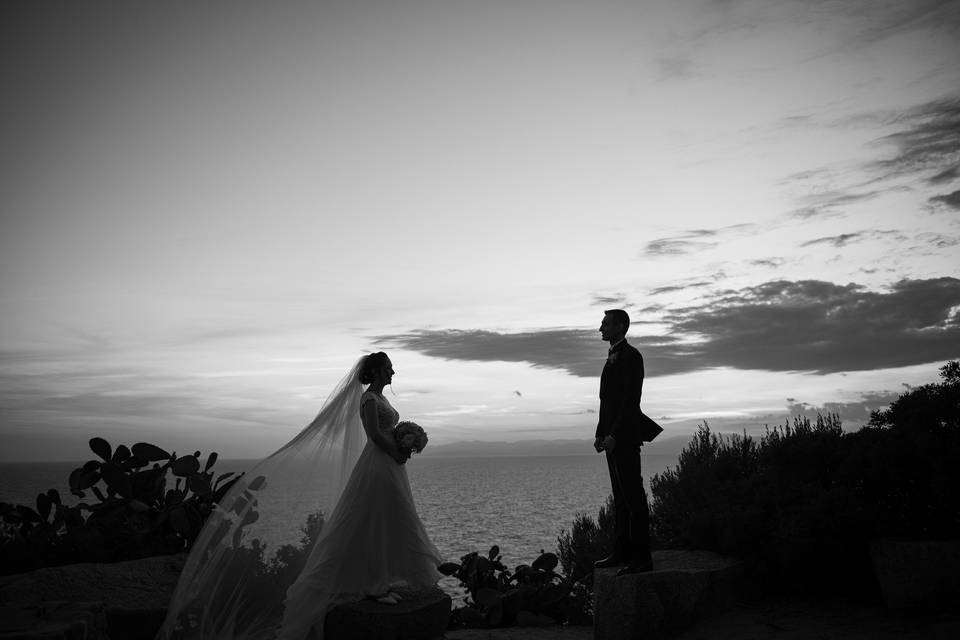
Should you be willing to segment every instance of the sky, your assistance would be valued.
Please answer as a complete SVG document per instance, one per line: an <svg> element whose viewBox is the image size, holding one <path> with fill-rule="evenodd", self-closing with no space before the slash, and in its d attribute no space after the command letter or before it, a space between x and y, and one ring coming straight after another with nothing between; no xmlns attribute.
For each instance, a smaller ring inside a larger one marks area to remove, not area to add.
<svg viewBox="0 0 960 640"><path fill-rule="evenodd" d="M960 2L852 0L467 1L151 3L93 0L86 2L4 2L0 11L0 382L0 460L87 460L87 439L100 435L115 445L146 441L182 453L196 449L230 458L265 457L309 423L334 385L364 352L387 350L398 373L386 395L403 416L425 426L433 442L592 438L605 348L597 330L605 309L625 308L633 319L627 338L646 358L643 410L664 424L667 436L689 433L705 420L713 429L757 433L800 413L835 412L853 429L909 387L937 380L937 368L960 352Z"/></svg>

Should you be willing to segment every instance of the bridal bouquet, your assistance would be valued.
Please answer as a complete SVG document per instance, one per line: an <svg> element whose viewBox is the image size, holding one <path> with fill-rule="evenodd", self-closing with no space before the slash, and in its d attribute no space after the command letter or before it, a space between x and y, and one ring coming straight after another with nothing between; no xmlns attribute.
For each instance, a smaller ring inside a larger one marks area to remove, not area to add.
<svg viewBox="0 0 960 640"><path fill-rule="evenodd" d="M394 438L399 448L406 456L409 459L412 454L421 452L425 447L428 441L427 435L423 428L413 422L407 421L400 421L394 429Z"/></svg>

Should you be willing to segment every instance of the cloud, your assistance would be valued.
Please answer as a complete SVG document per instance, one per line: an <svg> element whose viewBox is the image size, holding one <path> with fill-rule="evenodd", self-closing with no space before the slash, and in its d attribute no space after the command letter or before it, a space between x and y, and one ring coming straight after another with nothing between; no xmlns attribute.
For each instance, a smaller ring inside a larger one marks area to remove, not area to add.
<svg viewBox="0 0 960 640"><path fill-rule="evenodd" d="M786 262L785 258L776 257L771 258L755 259L750 261L750 264L757 266L765 267L778 268L784 265Z"/></svg>
<svg viewBox="0 0 960 640"><path fill-rule="evenodd" d="M184 369L119 351L119 346L106 351L82 345L77 347L0 350L0 458L25 460L76 459L88 454L86 439L95 435L122 442L151 441L176 450L216 448L229 457L250 457L274 450L309 421L321 399L306 396L313 390L309 382L288 386L271 384L272 369L261 369L248 379L248 371L197 371L190 361ZM244 434L224 442L223 433ZM292 378L286 375L283 379L288 385Z"/></svg>
<svg viewBox="0 0 960 640"><path fill-rule="evenodd" d="M930 203L942 203L952 208L960 210L960 189L951 193L930 198Z"/></svg>
<svg viewBox="0 0 960 640"><path fill-rule="evenodd" d="M409 349L434 357L451 360L482 361L528 362L538 367L564 369L576 375L596 375L597 353L603 354L605 348L596 329L553 329L516 333L504 333L482 330L443 330L423 329L401 334L386 335L375 338L377 345L386 349L393 348Z"/></svg>
<svg viewBox="0 0 960 640"><path fill-rule="evenodd" d="M866 231L854 232L822 237L804 242L799 246L804 247L819 245L829 245L837 248L841 248L851 243L874 239L881 239L887 237L891 237L900 243L908 242L909 238L900 232L888 230L872 230Z"/></svg>
<svg viewBox="0 0 960 640"><path fill-rule="evenodd" d="M819 244L828 244L838 248L846 245L853 241L859 240L863 237L863 233L850 233L824 237L819 238L802 243L800 246L803 247L811 246Z"/></svg>
<svg viewBox="0 0 960 640"><path fill-rule="evenodd" d="M873 191L862 193L848 191L834 190L832 191L805 196L799 200L802 206L790 213L791 217L803 220L814 218L835 217L843 214L843 209L850 205L874 199L879 195L880 191Z"/></svg>
<svg viewBox="0 0 960 640"><path fill-rule="evenodd" d="M831 171L824 167L815 169L811 169L793 173L788 175L780 180L780 185L788 185L792 183L799 182L804 183L812 181L822 181L831 177Z"/></svg>
<svg viewBox="0 0 960 640"><path fill-rule="evenodd" d="M648 242L644 250L644 254L651 257L686 255L694 252L716 248L719 244L719 237L723 235L740 235L751 232L756 229L758 225L750 223L743 223L715 229L694 229L685 231L676 236L665 237Z"/></svg>
<svg viewBox="0 0 960 640"><path fill-rule="evenodd" d="M858 169L869 173L868 181L854 184L850 172L835 168L823 167L792 174L781 180L781 184L811 191L797 199L797 206L788 216L802 221L842 216L852 206L872 200L885 193L913 189L916 177L922 176L928 185L946 185L960 176L960 94L953 94L903 110L877 110L859 113L824 123L828 127L849 128L867 125L873 128L881 127L894 132L873 140L871 145L885 151L892 148L894 152L880 159L863 163ZM953 206L953 193L931 198L929 203ZM841 185L824 191L816 189L827 182ZM865 190L865 185L885 185L877 188ZM910 178L909 187L903 183L902 178Z"/></svg>
<svg viewBox="0 0 960 640"><path fill-rule="evenodd" d="M610 295L595 294L592 298L592 305L594 306L615 307L627 305L626 294L620 293L608 294Z"/></svg>
<svg viewBox="0 0 960 640"><path fill-rule="evenodd" d="M809 114L804 114L802 115L795 115L783 117L778 120L776 124L777 128L805 128L812 124L814 120L814 116ZM795 175L798 176L813 172L804 172Z"/></svg>
<svg viewBox="0 0 960 640"><path fill-rule="evenodd" d="M718 242L709 242L697 241L684 238L664 238L649 242L644 250L645 255L653 257L668 256L677 256L689 254L699 251L712 249L718 246Z"/></svg>
<svg viewBox="0 0 960 640"><path fill-rule="evenodd" d="M685 346L686 355L704 366L725 366L748 369L812 371L822 373L896 367L947 360L960 354L960 324L950 310L960 303L960 280L946 277L923 280L901 280L885 292L870 291L854 283L842 285L821 281L773 281L725 295L703 306L679 310L666 319L674 332L702 337L701 342Z"/></svg>
<svg viewBox="0 0 960 640"><path fill-rule="evenodd" d="M954 30L960 15L959 8L954 0L924 0L906 3L893 3L883 6L879 6L871 0L862 0L858 2L845 2L845 13L858 15L862 22L856 37L859 44L871 44L904 32L919 31L931 31L941 29Z"/></svg>
<svg viewBox="0 0 960 640"><path fill-rule="evenodd" d="M688 289L711 286L714 282L706 281L696 281L683 284L664 286L655 288L650 291L650 295L658 295L680 291L684 291Z"/></svg>
<svg viewBox="0 0 960 640"><path fill-rule="evenodd" d="M660 80L681 79L686 79L695 77L698 75L696 63L691 58L684 56L674 56L672 57L663 57L657 60L658 68L658 76Z"/></svg>
<svg viewBox="0 0 960 640"><path fill-rule="evenodd" d="M912 241L916 244L910 245L905 245L903 248L905 252L914 255L929 255L931 247L938 249L945 249L960 245L960 239L933 232L923 232L913 236Z"/></svg>
<svg viewBox="0 0 960 640"><path fill-rule="evenodd" d="M642 307L638 310L640 313L649 314L658 314L666 309L665 305L661 304L653 304ZM633 324L637 324L637 320L632 319L631 322Z"/></svg>
<svg viewBox="0 0 960 640"><path fill-rule="evenodd" d="M895 155L887 159L875 162L872 166L883 173L885 178L933 172L937 172L933 179L946 179L960 162L960 96L951 96L926 103L896 115L893 123L903 125L900 131L880 138L876 143L893 145L896 149Z"/></svg>
<svg viewBox="0 0 960 640"><path fill-rule="evenodd" d="M787 399L787 411L790 416L802 415L813 418L817 415L837 414L845 425L858 424L865 424L868 420L872 411L885 409L900 396L899 392L876 392L861 394L861 400L849 402L828 402L821 405L814 405L791 398Z"/></svg>
<svg viewBox="0 0 960 640"><path fill-rule="evenodd" d="M960 177L960 167L955 166L942 171L931 177L926 181L932 185L936 185L948 183Z"/></svg>
<svg viewBox="0 0 960 640"><path fill-rule="evenodd" d="M642 350L649 377L722 367L775 371L800 371L826 373L900 367L941 361L960 356L960 318L954 310L960 305L960 279L946 277L922 280L901 280L885 291L871 291L855 283L843 285L814 280L796 281L778 280L719 294L701 305L678 308L666 313L661 322L669 327L667 336L630 335L630 340ZM375 338L385 348L406 348L439 358L478 361L527 362L536 367L563 369L576 376L595 377L602 367L604 348L595 329L547 329L517 333L503 333L479 330L421 330Z"/></svg>

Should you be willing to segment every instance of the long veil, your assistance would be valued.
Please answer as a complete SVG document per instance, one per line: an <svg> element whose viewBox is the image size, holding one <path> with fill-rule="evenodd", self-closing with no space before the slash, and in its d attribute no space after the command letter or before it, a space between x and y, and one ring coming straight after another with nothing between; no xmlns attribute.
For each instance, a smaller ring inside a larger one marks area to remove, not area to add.
<svg viewBox="0 0 960 640"><path fill-rule="evenodd" d="M363 445L363 431L359 415L361 358L326 400L317 417L286 445L254 466L236 482L210 514L185 563L158 638L167 639L182 638L266 640L272 638L282 616L284 595L300 572L322 527L323 514L331 513Z"/></svg>

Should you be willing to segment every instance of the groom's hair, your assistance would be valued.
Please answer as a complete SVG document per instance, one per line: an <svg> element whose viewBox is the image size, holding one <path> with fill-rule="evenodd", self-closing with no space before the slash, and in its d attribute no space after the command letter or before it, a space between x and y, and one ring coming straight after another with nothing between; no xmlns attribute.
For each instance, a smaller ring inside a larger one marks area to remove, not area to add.
<svg viewBox="0 0 960 640"><path fill-rule="evenodd" d="M625 333L629 329L630 323L630 319L628 313L622 309L605 310L605 315L610 315L614 321L622 325Z"/></svg>

